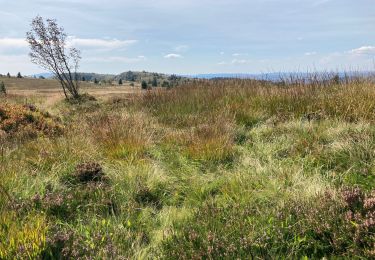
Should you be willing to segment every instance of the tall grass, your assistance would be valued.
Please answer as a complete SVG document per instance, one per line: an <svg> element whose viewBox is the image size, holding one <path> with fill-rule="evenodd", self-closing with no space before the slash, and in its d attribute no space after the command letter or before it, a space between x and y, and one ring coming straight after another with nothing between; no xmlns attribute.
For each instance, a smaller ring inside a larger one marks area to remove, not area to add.
<svg viewBox="0 0 375 260"><path fill-rule="evenodd" d="M199 122L195 116L218 112L229 111L237 115L239 121L244 114L251 118L251 114L263 114L267 117L274 116L280 116L284 118L296 118L316 113L326 118L334 118L349 121L363 120L370 121L374 120L374 105L372 101L375 95L373 91L374 82L367 78L357 79L348 80L340 82L332 81L328 84L324 81L320 84L314 81L310 82L275 83L250 80L198 81L182 87L173 89L166 92L162 90L150 92L145 95L143 105L148 108L164 122L173 124L178 126L183 124L190 125L189 119Z"/></svg>

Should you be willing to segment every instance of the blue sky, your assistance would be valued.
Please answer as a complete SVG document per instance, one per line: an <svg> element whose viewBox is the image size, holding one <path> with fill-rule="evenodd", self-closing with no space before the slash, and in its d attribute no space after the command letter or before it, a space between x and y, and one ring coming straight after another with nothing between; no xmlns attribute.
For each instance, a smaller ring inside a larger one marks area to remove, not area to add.
<svg viewBox="0 0 375 260"><path fill-rule="evenodd" d="M375 0L186 0L106 0L0 0L0 73L21 71L25 75L44 71L30 62L28 56L28 48L24 38L32 18L39 14L44 17L55 18L69 35L69 44L82 50L81 72L118 73L129 70L142 70L169 73L186 74L209 73L261 73L286 71L329 70L364 70L375 69Z"/></svg>

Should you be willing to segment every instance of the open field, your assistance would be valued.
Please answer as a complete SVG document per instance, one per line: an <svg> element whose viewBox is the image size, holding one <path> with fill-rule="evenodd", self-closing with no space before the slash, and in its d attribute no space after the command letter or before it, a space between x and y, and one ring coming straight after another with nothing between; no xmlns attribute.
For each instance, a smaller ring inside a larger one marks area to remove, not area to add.
<svg viewBox="0 0 375 260"><path fill-rule="evenodd" d="M56 103L64 98L63 92L61 91L61 87L58 81L51 79L16 78L0 77L0 82L2 81L6 86L8 94L12 96L17 96L18 98L31 99L33 103L47 107ZM125 97L131 94L141 93L139 84L137 84L133 87L125 83L122 85L112 85L108 84L104 85L96 85L91 82L80 82L81 91L95 96L100 99L104 99L115 96L118 97ZM26 99L22 102L28 102Z"/></svg>
<svg viewBox="0 0 375 260"><path fill-rule="evenodd" d="M298 259L317 258L375 258L375 101L374 82L368 79L359 79L347 82L332 81L281 85L250 80L229 80L199 81L168 90L157 89L141 92L139 87L100 87L83 86L83 90L97 97L99 101L89 101L79 104L69 104L61 99L58 89L46 80L25 80L15 85L5 80L11 95L0 98L0 259L28 258L117 259L259 259L282 258ZM31 106L22 106L26 98L43 109L37 111Z"/></svg>

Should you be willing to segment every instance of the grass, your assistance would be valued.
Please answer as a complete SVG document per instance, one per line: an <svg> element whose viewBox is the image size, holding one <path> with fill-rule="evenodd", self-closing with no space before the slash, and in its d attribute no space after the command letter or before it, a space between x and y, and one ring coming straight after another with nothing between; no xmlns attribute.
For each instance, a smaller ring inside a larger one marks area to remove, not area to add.
<svg viewBox="0 0 375 260"><path fill-rule="evenodd" d="M375 196L374 192L375 180L375 134L374 85L372 79L357 79L346 82L331 81L291 82L284 84L247 80L196 81L170 90L157 89L122 99L103 98L81 104L68 104L62 101L40 104L64 125L64 131L58 135L50 135L44 132L18 141L9 137L1 144L0 185L0 258L140 258L182 259L285 258L371 258L375 256ZM75 180L80 163L93 162L100 165L103 178L83 182ZM3 99L9 104L20 103L19 97L9 96Z"/></svg>

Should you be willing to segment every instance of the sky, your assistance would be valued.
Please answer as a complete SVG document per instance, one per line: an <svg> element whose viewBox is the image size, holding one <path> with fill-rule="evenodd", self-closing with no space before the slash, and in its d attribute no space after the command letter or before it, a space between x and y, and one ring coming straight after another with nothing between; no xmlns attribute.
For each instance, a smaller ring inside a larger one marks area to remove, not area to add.
<svg viewBox="0 0 375 260"><path fill-rule="evenodd" d="M68 44L82 50L82 58L80 71L115 74L130 70L181 74L226 73L252 73L361 70L375 70L375 0L183 0L10 0L0 0L0 74L21 72L24 76L45 71L31 63L28 54L29 50L24 38L30 27L31 20L37 15L47 18L57 19L58 24L64 28L68 36Z"/></svg>

